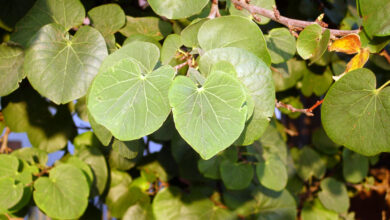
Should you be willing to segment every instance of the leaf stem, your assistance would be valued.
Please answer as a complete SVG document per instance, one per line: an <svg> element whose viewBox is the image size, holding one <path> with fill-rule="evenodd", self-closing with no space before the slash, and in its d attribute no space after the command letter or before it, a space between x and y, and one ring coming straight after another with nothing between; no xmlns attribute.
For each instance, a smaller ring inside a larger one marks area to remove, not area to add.
<svg viewBox="0 0 390 220"><path fill-rule="evenodd" d="M390 80L385 83L379 88L377 90L378 93L384 88L388 85L390 84Z"/></svg>
<svg viewBox="0 0 390 220"><path fill-rule="evenodd" d="M286 26L291 30L292 29L300 29L304 28L309 25L314 24L318 24L318 22L303 21L301 20L293 19L282 16L277 12L276 11L278 10L269 10L247 3L246 0L232 0L232 3L239 9L245 9L251 13L252 14L257 14L271 19L276 22L277 22ZM356 34L360 32L360 30L347 30L329 29L329 30L333 36L343 36L354 33ZM322 27L323 30L326 30L328 28Z"/></svg>

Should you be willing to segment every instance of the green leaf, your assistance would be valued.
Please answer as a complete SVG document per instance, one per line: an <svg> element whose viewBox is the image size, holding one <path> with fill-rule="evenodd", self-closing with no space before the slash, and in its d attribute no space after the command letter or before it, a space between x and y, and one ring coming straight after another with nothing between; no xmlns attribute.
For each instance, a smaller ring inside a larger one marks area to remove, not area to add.
<svg viewBox="0 0 390 220"><path fill-rule="evenodd" d="M376 79L374 74L368 69L358 69L348 73L336 82L329 90L324 100L321 111L321 119L324 129L330 138L337 144L343 145L351 150L366 156L372 156L382 152L390 152L390 87L376 89Z"/></svg>
<svg viewBox="0 0 390 220"><path fill-rule="evenodd" d="M289 97L284 98L280 100L283 103L288 104L292 106L297 109L304 109L304 107L301 101L300 102L300 97L289 96ZM284 114L288 115L289 118L294 119L298 118L301 114L300 112L293 112L285 108L281 108L280 110L282 114Z"/></svg>
<svg viewBox="0 0 390 220"><path fill-rule="evenodd" d="M325 208L318 199L315 199L313 203L313 204L306 202L303 207L302 212L302 220L338 220L339 218L338 214L337 213L332 211Z"/></svg>
<svg viewBox="0 0 390 220"><path fill-rule="evenodd" d="M159 191L154 200L152 206L154 215L157 220L163 220L168 219L172 220L187 219L199 219L222 220L231 220L236 218L233 214L228 211L219 207L214 205L212 201L206 197L200 195L199 196L200 192L193 191L189 194L181 193L180 189L175 187L169 187Z"/></svg>
<svg viewBox="0 0 390 220"><path fill-rule="evenodd" d="M106 4L98 6L92 9L88 12L88 15L91 20L92 26L94 27L101 32L103 36L104 36L116 33L121 28L125 25L126 19L125 14L121 7L119 5L115 4Z"/></svg>
<svg viewBox="0 0 390 220"><path fill-rule="evenodd" d="M86 104L86 98L85 96L77 100L77 102L74 107L78 117L82 120L88 122L88 112Z"/></svg>
<svg viewBox="0 0 390 220"><path fill-rule="evenodd" d="M152 133L160 127L169 115L170 109L168 101L168 90L173 80L174 74L174 69L169 66L164 66L148 74L143 74L138 63L135 59L128 58L123 59L106 71L98 75L91 86L90 93L88 99L88 109L96 121L111 131L114 136L120 140L135 140Z"/></svg>
<svg viewBox="0 0 390 220"><path fill-rule="evenodd" d="M369 160L368 158L345 148L343 152L343 175L345 180L352 183L358 183L360 182L367 176L369 168Z"/></svg>
<svg viewBox="0 0 390 220"><path fill-rule="evenodd" d="M99 140L104 146L108 146L110 143L113 137L111 133L108 129L101 125L97 123L96 122L93 118L88 111L88 117L91 127L93 130L96 136Z"/></svg>
<svg viewBox="0 0 390 220"><path fill-rule="evenodd" d="M206 18L203 19L195 20L189 25L182 30L180 34L181 34L181 38L183 43L186 47L194 48L199 47L198 37L198 33L200 28L203 24L205 22L209 20Z"/></svg>
<svg viewBox="0 0 390 220"><path fill-rule="evenodd" d="M198 88L190 78L182 76L178 76L174 81L169 92L169 100L171 105L176 128L185 141L191 145L193 149L199 153L203 159L209 159L232 144L240 135L244 127L247 111L244 105L245 99L245 94L238 79L226 73L218 72L209 75L204 85Z"/></svg>
<svg viewBox="0 0 390 220"><path fill-rule="evenodd" d="M144 204L142 205L138 203L137 204L130 206L127 210L122 219L125 220L130 220L134 219L141 220L149 220L154 219L153 213L152 210L152 206L149 204Z"/></svg>
<svg viewBox="0 0 390 220"><path fill-rule="evenodd" d="M103 193L105 189L108 177L108 170L106 161L103 154L99 149L99 145L94 144L92 145L79 145L74 142L75 146L75 156L79 157L83 161L90 166L94 175L94 181L92 185L91 192L91 196L99 195Z"/></svg>
<svg viewBox="0 0 390 220"><path fill-rule="evenodd" d="M26 148L21 148L16 150L12 152L12 155L31 164L39 164L43 166L45 166L48 160L48 154L44 151L37 148L29 147L24 147Z"/></svg>
<svg viewBox="0 0 390 220"><path fill-rule="evenodd" d="M284 63L277 64L272 66L272 76L275 86L275 88L277 92L284 91L291 88L295 86L300 79L301 79L305 72L309 72L305 61L299 60L293 58Z"/></svg>
<svg viewBox="0 0 390 220"><path fill-rule="evenodd" d="M29 46L35 35L41 27L47 24L51 23L55 23L61 25L63 29L67 31L71 28L76 26L81 25L85 17L85 10L82 4L79 0L38 0L25 16L16 24L15 32L11 35L11 40L19 43L26 48Z"/></svg>
<svg viewBox="0 0 390 220"><path fill-rule="evenodd" d="M128 37L135 34L141 34L152 37L157 41L161 40L172 32L172 28L170 23L164 21L157 17L136 17L126 16L126 24L119 32L125 36Z"/></svg>
<svg viewBox="0 0 390 220"><path fill-rule="evenodd" d="M305 182L313 176L317 177L319 179L323 177L325 173L326 169L326 163L320 157L318 153L312 149L306 146L299 150L295 148L293 148L291 152L294 160L295 167L300 178L301 177Z"/></svg>
<svg viewBox="0 0 390 220"><path fill-rule="evenodd" d="M207 76L211 72L213 65L222 61L226 61L232 64L235 68L235 70L239 79L245 86L252 97L254 102L253 117L246 123L246 127L241 135L239 140L235 143L243 145L249 145L261 137L267 127L274 112L275 100L275 91L271 76L271 72L267 65L257 57L243 49L237 48L222 48L209 51L202 56L199 63L201 72Z"/></svg>
<svg viewBox="0 0 390 220"><path fill-rule="evenodd" d="M76 132L68 107L64 105L61 106L51 105L35 91L31 88L26 88L20 89L8 96L2 98L3 115L7 126L14 132L27 132L29 140L32 146L48 152L53 152L61 149L65 147L68 140L73 138ZM53 115L49 110L49 107L56 112Z"/></svg>
<svg viewBox="0 0 390 220"><path fill-rule="evenodd" d="M289 60L295 55L296 51L296 41L294 36L292 36L288 29L284 28L273 28L269 33L265 38L266 38L267 46L270 53L271 58L271 62L275 64L283 63Z"/></svg>
<svg viewBox="0 0 390 220"><path fill-rule="evenodd" d="M17 173L19 168L19 161L15 156L3 154L0 154L0 178L5 177L10 177L14 178L15 173Z"/></svg>
<svg viewBox="0 0 390 220"><path fill-rule="evenodd" d="M253 22L245 18L237 16L225 16L206 21L199 30L198 35L198 40L201 48L207 51L217 48L234 47L241 48L246 50L256 55L269 66L271 62L271 59L268 51L266 42L262 32L258 26Z"/></svg>
<svg viewBox="0 0 390 220"><path fill-rule="evenodd" d="M155 38L142 34L134 34L129 37L124 41L122 46L129 44L133 42L147 42L151 43L155 45L161 50L161 44Z"/></svg>
<svg viewBox="0 0 390 220"><path fill-rule="evenodd" d="M88 164L83 161L79 158L75 156L70 156L66 158L65 159L65 163L68 164L72 165L80 169L83 173L87 181L89 189L90 189L94 180L94 176L92 170Z"/></svg>
<svg viewBox="0 0 390 220"><path fill-rule="evenodd" d="M334 143L327 135L322 127L320 127L313 132L312 138L312 142L315 147L315 148L323 153L330 155L336 154L339 151L340 145Z"/></svg>
<svg viewBox="0 0 390 220"><path fill-rule="evenodd" d="M265 9L272 10L273 10L273 6L276 6L275 1L276 0L251 0L250 3L251 5L260 7ZM239 10L235 8L234 4L232 2L229 7L229 11L231 15L236 15L248 18L249 19L254 19L253 15L248 11L244 9ZM266 24L271 20L268 18L263 16L259 16L260 20L259 24Z"/></svg>
<svg viewBox="0 0 390 220"><path fill-rule="evenodd" d="M78 30L72 40L68 39L61 26L54 24L50 24L43 27L39 32L37 38L31 48L27 51L25 60L24 69L31 84L39 93L48 98L57 104L69 102L85 95L95 76L102 61L107 55L107 49L104 39L98 31L88 26L84 26Z"/></svg>
<svg viewBox="0 0 390 220"><path fill-rule="evenodd" d="M321 202L326 208L336 212L339 213L346 213L350 205L348 194L346 187L343 183L338 181L331 177L329 177L323 180L322 180L320 185L322 190L319 192L318 196Z"/></svg>
<svg viewBox="0 0 390 220"><path fill-rule="evenodd" d="M3 209L8 209L13 207L14 206L22 199L23 195L23 184L21 183L16 183L15 179L8 177L4 177L6 178L0 178L0 211Z"/></svg>
<svg viewBox="0 0 390 220"><path fill-rule="evenodd" d="M317 96L321 96L328 90L331 85L333 81L332 74L331 70L328 68L321 74L317 74L310 71L310 70L305 72L303 77L301 90L303 95L307 97L311 96L313 93Z"/></svg>
<svg viewBox="0 0 390 220"><path fill-rule="evenodd" d="M256 165L256 171L257 177L260 183L267 188L277 191L279 191L285 188L286 187L288 178L286 166L284 165L283 161L278 158L280 157L275 156L271 156L264 161L260 162Z"/></svg>
<svg viewBox="0 0 390 220"><path fill-rule="evenodd" d="M328 43L330 39L330 34L329 30L325 30L323 34L322 32L322 28L319 24L313 24L308 26L299 34L299 36L297 40L297 51L300 56L304 59L306 60L311 58L311 63L313 63L320 58L324 54L327 49Z"/></svg>
<svg viewBox="0 0 390 220"><path fill-rule="evenodd" d="M215 156L208 160L204 160L202 159L198 160L198 166L199 172L200 172L206 177L212 179L220 179L220 165L221 161L219 157L217 156Z"/></svg>
<svg viewBox="0 0 390 220"><path fill-rule="evenodd" d="M34 200L38 207L46 213L49 216L53 218L64 219L71 219L80 217L86 209L88 204L89 189L87 180L81 170L72 165L66 164L61 164L50 170L49 177L40 177L34 184L35 191L33 192ZM53 201L56 201L56 203L61 205L53 205Z"/></svg>
<svg viewBox="0 0 390 220"><path fill-rule="evenodd" d="M174 34L170 34L164 41L164 43L161 52L161 60L162 64L166 65L170 63L175 57L177 52L183 44L181 39L180 35Z"/></svg>
<svg viewBox="0 0 390 220"><path fill-rule="evenodd" d="M390 2L386 0L378 0L374 1L366 0L358 0L360 14L363 19L363 26L365 31L371 36L385 36L390 35L390 25L388 21L390 18L389 16L390 12Z"/></svg>
<svg viewBox="0 0 390 220"><path fill-rule="evenodd" d="M230 161L224 160L220 165L220 171L222 180L226 188L233 190L238 190L247 188L250 184L253 178L254 174L253 168L252 165L248 164L240 163L233 163Z"/></svg>
<svg viewBox="0 0 390 220"><path fill-rule="evenodd" d="M9 94L18 88L20 83L25 76L25 72L22 69L24 58L24 53L22 49L18 47L13 46L9 46L5 44L0 44L0 81L3 82L0 86L0 96L4 96Z"/></svg>
<svg viewBox="0 0 390 220"><path fill-rule="evenodd" d="M182 0L178 1L174 0L167 0L163 1L157 0L149 0L148 2L155 13L161 16L163 16L169 19L175 19L186 18L196 14L199 14L209 1L207 0Z"/></svg>
<svg viewBox="0 0 390 220"><path fill-rule="evenodd" d="M131 141L120 141L116 139L114 139L112 146L113 150L118 152L119 154L128 159L132 159L136 157L139 153L144 153L140 150L144 149L143 144L144 146L144 143L142 139Z"/></svg>
<svg viewBox="0 0 390 220"><path fill-rule="evenodd" d="M119 61L126 58L133 58L137 60L142 72L144 73L148 73L152 72L159 60L160 54L159 48L151 43L145 42L134 42L124 46L120 49L111 54L104 60L99 69L99 76L104 72L108 71L114 65Z"/></svg>
<svg viewBox="0 0 390 220"><path fill-rule="evenodd" d="M368 48L371 54L372 53L379 53L385 46L389 44L390 40L390 36L380 37L377 36L373 37L368 36L366 32L362 31L359 34L361 42L362 48Z"/></svg>

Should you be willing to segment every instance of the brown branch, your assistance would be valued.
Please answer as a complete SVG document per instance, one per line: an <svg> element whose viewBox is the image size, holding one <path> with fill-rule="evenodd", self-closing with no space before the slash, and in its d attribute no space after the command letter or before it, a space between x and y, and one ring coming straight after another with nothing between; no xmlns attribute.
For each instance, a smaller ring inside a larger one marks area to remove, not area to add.
<svg viewBox="0 0 390 220"><path fill-rule="evenodd" d="M5 129L5 133L4 134L1 138L1 140L2 144L0 149L0 153L7 153L11 151L12 150L8 148L8 137L11 132L12 131L8 128L10 127L6 127Z"/></svg>
<svg viewBox="0 0 390 220"><path fill-rule="evenodd" d="M386 52L388 51L384 50L383 51L378 54L382 56L387 60L387 61L390 65L390 55Z"/></svg>
<svg viewBox="0 0 390 220"><path fill-rule="evenodd" d="M289 28L304 28L309 25L314 24L319 24L316 22L305 21L294 19L288 18L280 15L275 11L277 10L269 10L256 6L249 4L244 0L232 0L232 2L236 7L237 8L242 8L247 10L248 11L252 14L258 14L265 17L272 19L274 21L284 25ZM328 29L330 31L332 35L337 36L343 36L354 33L356 34L360 32L360 30L344 30L332 29ZM323 28L324 31L328 28Z"/></svg>
<svg viewBox="0 0 390 220"><path fill-rule="evenodd" d="M208 18L212 19L218 17L220 17L221 16L219 10L218 4L218 0L212 0L212 3L210 12L208 16Z"/></svg>
<svg viewBox="0 0 390 220"><path fill-rule="evenodd" d="M279 108L285 108L292 112L299 112L304 114L310 117L315 115L313 113L308 110L310 109L298 109L289 104L286 104L281 102L277 100L276 101L276 107Z"/></svg>

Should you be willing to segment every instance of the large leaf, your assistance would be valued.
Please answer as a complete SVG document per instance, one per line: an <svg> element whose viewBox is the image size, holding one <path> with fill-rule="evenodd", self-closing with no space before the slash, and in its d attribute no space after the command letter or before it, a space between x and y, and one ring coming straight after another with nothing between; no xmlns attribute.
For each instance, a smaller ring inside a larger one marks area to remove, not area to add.
<svg viewBox="0 0 390 220"><path fill-rule="evenodd" d="M297 42L297 51L300 56L304 59L307 59L312 58L311 63L315 62L317 60L324 54L327 49L329 40L330 40L330 30L325 30L323 34L322 32L322 28L320 25L316 24L312 24L312 25L307 26L299 35Z"/></svg>
<svg viewBox="0 0 390 220"><path fill-rule="evenodd" d="M74 37L70 41L68 36L60 25L50 24L45 26L40 30L34 43L26 54L24 69L31 84L39 93L48 98L57 104L69 102L85 95L95 76L102 61L107 55L107 49L104 39L98 31L88 26L84 26L77 31Z"/></svg>
<svg viewBox="0 0 390 220"><path fill-rule="evenodd" d="M15 30L17 31L11 36L11 40L12 40L21 44L25 47L28 47L35 35L41 27L47 24L52 23L56 23L62 26L66 31L73 27L82 24L85 17L85 11L83 6L79 0L38 0L30 10L17 24Z"/></svg>
<svg viewBox="0 0 390 220"><path fill-rule="evenodd" d="M1 213L2 209L7 209L11 208L15 205L22 199L23 195L23 185L22 183L18 183L12 178L9 177L5 178L0 178L0 211Z"/></svg>
<svg viewBox="0 0 390 220"><path fill-rule="evenodd" d="M252 180L254 175L254 171L252 165L243 163L233 163L230 161L225 160L221 163L220 168L221 177L223 182L226 187L227 188L233 190L238 190L247 188L250 184Z"/></svg>
<svg viewBox="0 0 390 220"><path fill-rule="evenodd" d="M103 36L105 36L116 33L121 27L125 25L126 20L124 11L123 11L119 5L115 4L106 4L94 8L89 11L88 14L91 20L93 26L102 33Z"/></svg>
<svg viewBox="0 0 390 220"><path fill-rule="evenodd" d="M170 24L170 23L164 21L157 17L137 17L137 18L129 16L126 16L126 24L120 31L124 36L129 37L136 34L142 34L153 38L158 41L163 39L166 36L172 32L172 28Z"/></svg>
<svg viewBox="0 0 390 220"><path fill-rule="evenodd" d="M169 66L164 66L152 72L145 75L135 59L128 58L120 61L108 70L98 75L94 81L91 87L88 99L88 109L96 121L111 131L114 136L120 140L135 140L152 133L162 126L170 111L168 100L168 89L172 82L174 74L174 69Z"/></svg>
<svg viewBox="0 0 390 220"><path fill-rule="evenodd" d="M245 94L238 79L226 73L219 72L210 74L203 86L198 88L194 82L189 77L180 76L175 79L169 92L169 100L171 105L176 128L180 134L192 147L196 151L200 154L203 159L209 159L232 144L240 135L244 127L247 111L246 106L244 106L245 98Z"/></svg>
<svg viewBox="0 0 390 220"><path fill-rule="evenodd" d="M276 64L281 63L283 63L290 59L295 55L296 51L296 41L294 36L292 36L288 29L284 28L273 28L266 37L267 46L269 50L271 58L272 63Z"/></svg>
<svg viewBox="0 0 390 220"><path fill-rule="evenodd" d="M264 62L263 62L257 57L243 49L237 48L222 48L209 51L200 58L200 69L203 74L208 75L210 72L213 66L221 61L228 61L234 66L237 76L249 92L253 99L254 103L253 117L247 122L246 126L237 144L246 145L252 144L255 140L259 139L269 124L269 118L274 114L275 96L275 91L270 70Z"/></svg>
<svg viewBox="0 0 390 220"><path fill-rule="evenodd" d="M45 212L45 214L53 218L64 219L72 219L80 217L84 212L87 207L88 202L89 190L88 183L84 175L81 170L72 165L65 164L61 164L50 170L49 177L40 177L34 184L35 191L34 192L34 200L38 207ZM54 200L56 205L53 204Z"/></svg>
<svg viewBox="0 0 390 220"><path fill-rule="evenodd" d="M390 25L389 21L390 17L389 18L390 10L390 2L386 0L377 0L373 1L367 0L358 0L359 7L360 11L360 15L362 16L364 29L370 36L385 36L390 35Z"/></svg>
<svg viewBox="0 0 390 220"><path fill-rule="evenodd" d="M376 89L376 79L374 74L368 69L358 69L348 73L339 80L331 87L326 96L321 111L322 123L325 131L333 141L363 155L370 156L383 152L390 152L390 87Z"/></svg>
<svg viewBox="0 0 390 220"><path fill-rule="evenodd" d="M271 61L270 55L267 49L267 45L264 37L262 32L258 26L253 22L245 18L237 16L225 16L206 21L200 28L198 34L198 40L201 48L207 51L215 48L236 47L244 49L254 54L260 58L268 65L270 65Z"/></svg>
<svg viewBox="0 0 390 220"><path fill-rule="evenodd" d="M336 212L339 213L345 213L348 209L350 204L348 194L346 187L343 183L338 181L331 177L329 177L321 181L321 192L319 192L318 196L321 202L326 208Z"/></svg>
<svg viewBox="0 0 390 220"><path fill-rule="evenodd" d="M207 5L208 1L208 0L168 0L160 1L162 0L149 0L148 2L152 8L158 15L166 17L169 19L177 19L189 17L196 14L200 13L203 8Z"/></svg>
<svg viewBox="0 0 390 220"><path fill-rule="evenodd" d="M0 44L0 81L4 83L0 83L0 96L4 96L7 95L15 90L19 87L19 82L25 77L25 73L22 68L24 58L24 54L22 49L18 47L13 46L9 46L5 44Z"/></svg>

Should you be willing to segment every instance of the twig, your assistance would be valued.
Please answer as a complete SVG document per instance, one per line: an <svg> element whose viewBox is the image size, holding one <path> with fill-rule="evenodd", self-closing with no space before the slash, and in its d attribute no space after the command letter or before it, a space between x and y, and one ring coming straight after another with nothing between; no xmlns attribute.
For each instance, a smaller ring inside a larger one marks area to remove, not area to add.
<svg viewBox="0 0 390 220"><path fill-rule="evenodd" d="M304 21L295 19L288 18L280 15L278 16L275 12L274 10L270 10L249 4L244 0L231 0L234 5L238 8L242 8L247 10L248 11L252 14L258 14L265 17L269 18L273 20L290 28L304 28L309 25L313 24L317 24L317 22ZM338 36L343 36L354 33L356 34L360 32L360 30L347 30L329 29L331 33L331 35ZM324 30L328 29L323 27L323 31Z"/></svg>
<svg viewBox="0 0 390 220"><path fill-rule="evenodd" d="M219 10L218 4L218 0L212 0L212 3L210 12L208 16L208 18L212 19L216 17L220 17L221 16Z"/></svg>
<svg viewBox="0 0 390 220"><path fill-rule="evenodd" d="M323 100L319 100L321 101L318 101L311 107L306 111L311 112L316 108L323 103Z"/></svg>
<svg viewBox="0 0 390 220"><path fill-rule="evenodd" d="M285 108L292 112L299 112L303 113L307 116L309 116L310 117L315 115L313 113L308 110L310 109L298 109L289 104L286 104L281 102L277 100L276 101L276 107L279 108Z"/></svg>
<svg viewBox="0 0 390 220"><path fill-rule="evenodd" d="M12 150L8 148L8 137L11 132L11 131L8 126L7 128L6 126L5 131L5 132L1 139L2 143L0 150L0 153L7 153L11 151Z"/></svg>

